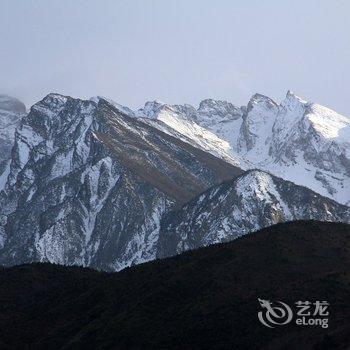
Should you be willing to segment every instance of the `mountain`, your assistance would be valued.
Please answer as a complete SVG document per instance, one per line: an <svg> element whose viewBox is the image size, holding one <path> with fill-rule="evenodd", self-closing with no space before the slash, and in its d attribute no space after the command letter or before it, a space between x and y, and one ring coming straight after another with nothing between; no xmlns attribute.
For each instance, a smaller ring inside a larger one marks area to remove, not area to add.
<svg viewBox="0 0 350 350"><path fill-rule="evenodd" d="M164 215L161 225L157 254L160 258L178 254L186 250L193 249L221 242L229 241L248 233L281 222L297 220L314 220L340 222L350 222L350 208L320 195L304 187L299 186L260 170L250 170L234 179L212 187L187 203L179 209L171 211Z"/></svg>
<svg viewBox="0 0 350 350"><path fill-rule="evenodd" d="M116 271L132 265L181 252L185 249L221 242L281 221L307 219L349 222L348 208L341 205L349 202L350 195L348 119L328 109L305 101L289 92L280 105L264 95L254 95L246 107L237 107L228 102L207 99L201 102L197 109L189 105L167 105L158 101L148 102L142 109L134 111L109 99L99 97L83 100L57 94L50 94L30 108L29 113L19 101L7 97L0 100L7 117L3 120L9 123L14 117L14 123L10 124L4 161L6 171L1 175L0 200L0 264L11 265L37 261L86 266L109 271ZM227 194L227 199L223 200L213 194L215 190Z"/></svg>
<svg viewBox="0 0 350 350"><path fill-rule="evenodd" d="M9 161L11 157L11 150L14 142L15 134L15 130L19 123L20 119L26 112L26 107L22 102L15 98L4 95L0 95L0 191L3 187L9 171Z"/></svg>
<svg viewBox="0 0 350 350"><path fill-rule="evenodd" d="M305 100L288 91L285 99L279 104L270 98L260 94L255 94L250 100L246 107L237 107L224 101L206 100L202 101L197 109L190 106L167 105L159 102L147 103L144 108L138 111L138 115L149 119L149 123L170 134L180 134L198 146L246 170L257 168L264 170L297 184L305 186L322 195L333 199L343 204L350 204L350 118L339 114L325 107Z"/></svg>
<svg viewBox="0 0 350 350"><path fill-rule="evenodd" d="M244 107L238 108L229 103L223 101L205 100L200 103L198 110L189 105L167 105L157 101L147 102L144 107L135 112L135 116L141 119L142 121L182 140L217 156L233 164L242 168L248 167L238 154L233 154L230 143L233 141L237 133L237 125L242 118ZM223 135L227 136L224 139Z"/></svg>
<svg viewBox="0 0 350 350"><path fill-rule="evenodd" d="M10 168L4 189L0 194L0 264L11 265L34 261L47 261L68 265L75 264L109 270L118 270L130 265L150 260L155 258L161 216L164 212L189 200L207 188L243 173L240 169L182 141L166 134L128 115L128 111L100 98L87 101L56 94L50 94L33 106L17 127Z"/></svg>
<svg viewBox="0 0 350 350"><path fill-rule="evenodd" d="M118 273L105 273L77 267L65 267L46 264L24 265L0 270L0 346L3 350L24 348L47 349L259 349L346 349L350 342L350 311L348 301L350 290L350 226L345 224L313 222L293 222L272 226L229 243L216 245L185 253L172 258L155 261L124 270ZM258 299L284 302L296 311L295 303L299 301L325 301L329 302L328 329L317 326L299 326L295 324L296 314L289 324L267 328L258 321L258 312L263 311Z"/></svg>

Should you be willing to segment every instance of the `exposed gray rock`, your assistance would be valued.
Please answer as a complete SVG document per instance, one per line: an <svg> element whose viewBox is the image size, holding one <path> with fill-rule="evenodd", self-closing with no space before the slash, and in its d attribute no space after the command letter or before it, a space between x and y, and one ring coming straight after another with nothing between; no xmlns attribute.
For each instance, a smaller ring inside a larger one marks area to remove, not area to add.
<svg viewBox="0 0 350 350"><path fill-rule="evenodd" d="M146 104L145 108L138 111L139 115L145 116L150 124L168 133L181 138L206 151L214 154L246 170L257 168L267 171L275 175L304 186L341 203L350 205L350 119L318 104L306 101L289 91L282 103L278 103L266 96L257 93L251 98L247 106L239 108L225 101L207 100L202 101L197 109L187 105L181 106L166 105L159 102Z"/></svg>
<svg viewBox="0 0 350 350"><path fill-rule="evenodd" d="M299 186L259 170L251 170L233 180L217 185L206 191L179 209L170 212L164 215L161 225L157 256L161 258L178 254L184 251L231 240L243 235L277 223L295 220L314 220L340 222L339 221L350 223L350 208L320 195L304 187Z"/></svg>
<svg viewBox="0 0 350 350"><path fill-rule="evenodd" d="M337 199L343 203L350 202L350 168L349 119L321 106L305 101L289 92L280 105L264 95L255 94L246 107L237 107L225 101L203 100L197 109L189 105L166 105L158 101L147 103L143 109L136 112L113 101L98 97L85 101L52 93L33 106L27 115L25 107L15 99L3 98L7 134L3 143L5 170L0 177L0 264L10 265L34 261L49 261L62 264L75 264L94 267L105 270L116 270L156 258L157 245L161 257L175 254L181 251L232 239L238 236L281 221L307 219L349 222L349 208L321 195ZM279 176L279 178L262 171L250 171L242 176L243 170L258 167Z"/></svg>
<svg viewBox="0 0 350 350"><path fill-rule="evenodd" d="M11 157L11 151L14 141L15 129L18 125L21 117L26 113L26 109L24 104L22 102L15 98L4 95L0 95L0 190L2 189L9 171L9 161Z"/></svg>
<svg viewBox="0 0 350 350"><path fill-rule="evenodd" d="M119 108L102 99L86 101L55 94L51 94L32 107L30 113L23 118L17 130L9 175L4 190L0 194L0 263L7 265L36 261L47 261L63 264L76 264L108 270L117 270L130 265L154 259L161 215L171 207L182 204L208 187L239 174L241 170L217 158L168 135L126 114Z"/></svg>

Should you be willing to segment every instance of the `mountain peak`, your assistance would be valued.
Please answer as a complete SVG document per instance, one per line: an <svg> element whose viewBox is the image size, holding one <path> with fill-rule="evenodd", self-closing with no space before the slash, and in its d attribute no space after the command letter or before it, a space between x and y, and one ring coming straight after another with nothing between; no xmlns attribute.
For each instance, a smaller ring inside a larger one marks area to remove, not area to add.
<svg viewBox="0 0 350 350"><path fill-rule="evenodd" d="M199 104L199 108L197 109L201 109L207 107L211 107L216 105L226 103L226 104L229 102L217 100L211 99L203 99Z"/></svg>
<svg viewBox="0 0 350 350"><path fill-rule="evenodd" d="M31 108L31 110L37 110L50 109L50 110L54 109L56 110L62 108L67 102L69 98L70 97L66 96L56 93L49 93L41 100L34 104Z"/></svg>
<svg viewBox="0 0 350 350"><path fill-rule="evenodd" d="M46 101L50 102L55 100L56 101L62 101L66 102L69 97L69 96L64 95L57 93L52 93L54 92L47 94L42 100L42 101Z"/></svg>
<svg viewBox="0 0 350 350"><path fill-rule="evenodd" d="M109 104L113 106L117 111L123 114L125 114L129 116L134 116L134 112L131 109L116 102L112 99L97 95L90 98L89 100L98 104L101 100L105 101Z"/></svg>
<svg viewBox="0 0 350 350"><path fill-rule="evenodd" d="M286 94L286 98L288 98L296 96L293 91L289 90L288 90Z"/></svg>
<svg viewBox="0 0 350 350"><path fill-rule="evenodd" d="M159 100L155 100L151 101L147 101L144 106L145 107L141 108L137 111L137 115L143 117L151 118L155 118L157 113L160 109L161 107L166 106L164 103Z"/></svg>
<svg viewBox="0 0 350 350"><path fill-rule="evenodd" d="M311 190L282 179L264 171L252 170L242 174L234 179L215 186L202 193L190 202L189 202L174 213L168 213L162 223L158 253L159 257L174 255L189 249L194 249L211 244L228 241L263 227L271 226L276 223L294 220L307 220L340 221L349 222L350 218L349 208L316 193Z"/></svg>
<svg viewBox="0 0 350 350"><path fill-rule="evenodd" d="M305 104L308 102L306 101L300 97L290 90L288 90L286 94L286 95L285 99L281 102L281 105L286 106L288 105Z"/></svg>
<svg viewBox="0 0 350 350"><path fill-rule="evenodd" d="M159 107L167 104L162 101L158 99L154 99L156 100L147 101L145 104L145 106L152 106Z"/></svg>
<svg viewBox="0 0 350 350"><path fill-rule="evenodd" d="M273 184L273 177L270 173L257 169L253 169L248 171L239 177L234 183L237 188L237 192L243 197L252 192L253 192L260 198L263 194L265 195L269 190L269 189Z"/></svg>
<svg viewBox="0 0 350 350"><path fill-rule="evenodd" d="M222 100L209 99L205 99L200 102L199 106L198 111L212 111L210 110L219 111L226 111L239 110L239 107L236 106L230 102Z"/></svg>
<svg viewBox="0 0 350 350"><path fill-rule="evenodd" d="M267 96L257 93L255 93L251 98L248 104L248 108L251 107L251 109L253 105L261 104L266 106L271 107L277 106L277 104L274 100Z"/></svg>
<svg viewBox="0 0 350 350"><path fill-rule="evenodd" d="M117 270L155 258L158 245L161 239L169 240L170 254L184 250L227 240L280 221L311 218L334 221L350 221L348 209L320 195L322 194L347 204L349 200L349 120L314 104L303 104L302 100L289 91L284 102L286 109L265 95L255 94L251 99L247 108L238 108L226 101L205 99L198 109L188 105L169 105L156 100L148 102L131 118L122 106L107 98L101 97L84 100L52 93L33 106L29 114L21 118L15 133L17 118L6 131L0 126L0 148L4 155L0 160L0 189L5 189L7 195L0 195L0 262L6 264L38 260L92 266L100 269ZM237 165L244 170L258 168L264 170L251 170L240 176L243 171L232 165Z"/></svg>

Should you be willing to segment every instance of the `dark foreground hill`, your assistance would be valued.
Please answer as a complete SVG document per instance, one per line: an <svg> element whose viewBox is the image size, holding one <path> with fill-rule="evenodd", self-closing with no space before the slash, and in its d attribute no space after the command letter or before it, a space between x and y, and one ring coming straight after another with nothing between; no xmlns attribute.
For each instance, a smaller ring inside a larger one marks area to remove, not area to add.
<svg viewBox="0 0 350 350"><path fill-rule="evenodd" d="M300 221L276 225L232 242L203 248L168 259L156 261L111 274L75 267L66 267L47 264L24 265L0 270L0 349L233 349L346 349L350 344L350 225L342 224ZM318 326L297 326L293 319L289 324L268 328L259 323L257 315L261 308L257 298L274 301L283 301L295 310L294 303L298 301L329 301L329 329Z"/></svg>

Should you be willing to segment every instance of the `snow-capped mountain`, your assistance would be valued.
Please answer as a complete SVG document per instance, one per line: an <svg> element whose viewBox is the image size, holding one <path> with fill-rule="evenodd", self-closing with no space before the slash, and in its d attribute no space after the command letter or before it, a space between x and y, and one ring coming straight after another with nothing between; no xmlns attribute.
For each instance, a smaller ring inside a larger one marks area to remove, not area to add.
<svg viewBox="0 0 350 350"><path fill-rule="evenodd" d="M243 156L254 165L298 184L306 186L319 193L334 199L341 203L350 204L350 118L344 117L329 109L313 103L307 102L289 92L280 105L265 97L253 97L248 105L247 112L243 117L240 136L238 140L238 149ZM261 120L264 115L264 127L256 128L257 121Z"/></svg>
<svg viewBox="0 0 350 350"><path fill-rule="evenodd" d="M163 217L159 239L157 256L161 258L178 254L184 251L210 245L216 243L232 240L247 233L282 222L296 220L315 220L336 222L341 221L350 223L350 208L320 195L310 190L279 178L260 170L251 170L232 180L213 187L203 193L179 209L168 213Z"/></svg>
<svg viewBox="0 0 350 350"><path fill-rule="evenodd" d="M159 101L147 102L143 108L138 110L135 115L146 123L155 127L186 142L224 159L229 162L242 168L248 167L238 154L233 153L230 143L235 139L237 126L241 121L244 108L238 108L224 101L205 100L200 103L198 110L191 106L187 105L169 105L163 104Z"/></svg>
<svg viewBox="0 0 350 350"><path fill-rule="evenodd" d="M279 104L267 97L256 93L250 100L247 106L239 108L224 101L205 100L201 102L198 109L189 106L167 105L158 102L147 103L144 108L138 111L137 115L149 118L149 123L158 128L173 135L180 134L198 147L210 152L246 170L257 168L265 170L300 185L306 186L314 191L344 204L350 204L350 118L341 115L327 108L314 103L305 101L292 93L288 92L285 99Z"/></svg>
<svg viewBox="0 0 350 350"><path fill-rule="evenodd" d="M23 118L16 132L10 169L4 189L0 194L0 263L6 265L34 261L48 261L63 264L76 264L110 270L115 270L155 258L161 215L175 205L180 205L210 186L240 174L241 170L222 160L189 145L121 112L125 111L102 99L85 101L55 94L50 94L32 107L28 115Z"/></svg>
<svg viewBox="0 0 350 350"><path fill-rule="evenodd" d="M61 264L77 264L107 270L116 270L156 258L157 246L159 256L167 256L185 249L232 239L253 230L281 221L312 218L329 221L349 221L348 208L330 199L344 204L350 201L349 130L349 119L321 106L307 102L288 92L286 99L279 104L262 95L254 95L246 107L237 107L225 101L203 100L197 109L188 105L167 105L158 101L148 102L143 109L134 111L109 99L98 97L82 100L51 93L33 106L28 114L20 103L2 100L8 117L2 119L2 124L12 126L5 161L7 165L1 176L0 201L0 264L10 265L34 261L48 261ZM218 198L212 191L227 192L228 199ZM243 171L256 168L264 171L249 171L243 175ZM196 220L203 225L199 232ZM160 226L163 232L159 241ZM15 137L11 136L16 125ZM266 171L280 177L269 175Z"/></svg>
<svg viewBox="0 0 350 350"><path fill-rule="evenodd" d="M8 175L9 169L9 161L11 157L11 151L14 141L15 134L15 130L19 123L21 117L25 114L26 110L25 106L22 102L15 98L4 95L0 95L0 190L3 188L6 176Z"/></svg>

